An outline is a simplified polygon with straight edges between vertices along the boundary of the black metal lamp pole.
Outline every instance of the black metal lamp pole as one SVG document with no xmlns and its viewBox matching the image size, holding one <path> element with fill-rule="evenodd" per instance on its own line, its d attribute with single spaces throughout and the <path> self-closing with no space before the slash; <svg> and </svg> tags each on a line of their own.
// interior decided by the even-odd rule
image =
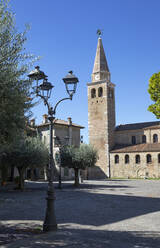
<svg viewBox="0 0 160 248">
<path fill-rule="evenodd" d="M 55 213 L 55 208 L 54 204 L 55 200 L 55 192 L 53 182 L 55 163 L 53 157 L 53 127 L 55 120 L 55 116 L 57 107 L 62 101 L 67 100 L 72 100 L 73 95 L 76 91 L 76 87 L 78 82 L 78 78 L 73 75 L 72 71 L 71 70 L 63 80 L 65 84 L 67 93 L 69 94 L 69 97 L 61 99 L 61 100 L 56 103 L 54 109 L 51 107 L 48 101 L 51 95 L 51 91 L 53 87 L 51 83 L 47 81 L 47 77 L 44 72 L 43 72 L 39 70 L 39 66 L 37 66 L 34 70 L 29 73 L 28 77 L 33 80 L 36 80 L 36 86 L 35 90 L 36 96 L 38 96 L 42 99 L 43 99 L 45 105 L 47 105 L 48 111 L 48 118 L 50 122 L 50 145 L 49 156 L 48 177 L 48 185 L 46 201 L 47 199 L 47 205 L 45 219 L 43 225 L 43 230 L 44 232 L 51 231 L 56 231 L 57 229 L 57 225 Z M 43 80 L 43 83 L 39 85 L 39 80 Z"/>
</svg>

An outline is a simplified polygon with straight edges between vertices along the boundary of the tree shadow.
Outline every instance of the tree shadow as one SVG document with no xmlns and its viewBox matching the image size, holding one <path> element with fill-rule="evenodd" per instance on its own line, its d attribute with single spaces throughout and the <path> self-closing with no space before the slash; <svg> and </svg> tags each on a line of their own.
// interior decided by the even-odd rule
<svg viewBox="0 0 160 248">
<path fill-rule="evenodd" d="M 110 185 L 107 194 L 105 190 L 108 186 L 100 185 L 96 185 L 95 187 L 90 185 L 86 185 L 80 189 L 74 189 L 70 184 L 68 187 L 69 190 L 63 189 L 56 192 L 56 202 L 55 200 L 56 215 L 59 223 L 69 223 L 69 222 L 87 225 L 99 226 L 113 223 L 154 212 L 160 211 L 160 198 L 150 197 L 141 197 L 135 196 L 128 192 L 122 195 L 112 194 L 112 190 L 119 188 L 124 189 L 129 187 L 127 186 Z M 46 204 L 46 199 L 45 201 L 46 194 L 44 189 L 38 191 L 38 189 L 34 191 L 18 192 L 0 193 L 0 220 L 43 220 L 45 214 Z M 101 193 L 94 191 L 89 190 L 91 189 L 100 188 L 102 187 L 105 189 L 101 189 Z"/>
<path fill-rule="evenodd" d="M 41 234 L 43 233 L 42 230 L 40 223 L 31 223 L 26 221 L 21 222 L 21 221 L 16 224 L 17 223 L 5 223 L 5 226 L 1 221 L 0 224 L 0 246 L 6 244 L 19 240 L 26 238 L 35 236 L 37 234 Z"/>
<path fill-rule="evenodd" d="M 70 195 L 68 195 L 68 201 L 66 196 L 65 206 L 63 201 L 57 201 L 57 214 L 59 223 L 67 223 L 71 222 L 71 217 L 68 213 L 69 209 L 72 213 L 72 222 L 75 223 L 85 225 L 92 225 L 96 227 L 117 222 L 139 216 L 144 215 L 155 212 L 160 211 L 160 198 L 145 197 L 141 197 L 124 195 L 102 194 L 83 191 L 84 192 L 77 192 L 77 200 L 74 202 L 70 200 Z"/>
<path fill-rule="evenodd" d="M 25 182 L 25 184 L 24 191 L 15 189 L 15 185 L 10 185 L 10 184 L 0 188 L 0 194 L 14 193 L 15 192 L 18 194 L 22 193 L 38 191 L 46 191 L 47 189 L 47 185 L 48 185 L 47 181 L 40 182 L 38 181 L 29 181 Z M 131 188 L 131 186 L 123 185 L 111 185 L 110 182 L 120 182 L 124 181 L 125 182 L 127 180 L 113 180 L 110 179 L 106 180 L 98 180 L 99 184 L 94 184 L 94 180 L 84 180 L 82 184 L 81 182 L 78 188 L 80 189 L 87 188 L 85 189 L 103 188 Z M 62 181 L 62 188 L 63 190 L 67 189 L 76 190 L 76 188 L 74 185 L 74 181 Z M 54 184 L 55 188 L 58 189 L 58 182 L 57 180 Z M 105 184 L 108 183 L 107 185 Z M 93 185 L 92 183 L 93 181 Z"/>
<path fill-rule="evenodd" d="M 129 185 L 103 185 L 103 184 L 92 186 L 90 184 L 84 186 L 80 189 L 73 189 L 70 184 L 67 190 L 65 189 L 61 191 L 60 190 L 56 192 L 56 200 L 55 207 L 56 211 L 57 223 L 64 226 L 66 231 L 68 223 L 82 226 L 78 229 L 74 229 L 72 225 L 69 228 L 72 236 L 82 235 L 84 239 L 90 236 L 90 241 L 92 245 L 88 247 L 105 247 L 110 244 L 107 240 L 113 236 L 112 243 L 119 242 L 115 240 L 124 238 L 124 242 L 129 242 L 130 239 L 134 241 L 135 232 L 128 232 L 110 231 L 98 230 L 105 225 L 117 223 L 122 221 L 160 211 L 160 198 L 156 198 L 151 196 L 145 197 L 140 197 L 132 195 L 127 195 L 111 194 L 110 190 L 121 188 L 128 189 Z M 4 199 L 0 198 L 0 199 L 5 201 L 0 202 L 0 220 L 3 220 L 3 225 L 1 229 L 10 228 L 12 227 L 6 224 L 8 220 L 17 220 L 20 222 L 21 220 L 32 221 L 40 220 L 43 221 L 46 207 L 44 188 L 38 191 L 39 190 L 24 192 L 13 192 L 7 193 L 7 197 L 12 201 L 6 202 L 5 199 L 4 194 L 0 194 Z M 139 246 L 140 248 L 158 247 L 156 242 L 160 242 L 156 232 L 136 232 L 136 243 L 141 242 Z M 115 243 L 115 248 L 126 247 L 137 247 L 135 246 L 119 246 L 118 243 Z M 154 241 L 154 236 L 155 238 L 155 246 L 150 246 Z M 143 230 L 143 224 L 140 222 L 141 229 Z M 132 194 L 128 190 L 125 194 Z M 96 246 L 95 237 L 98 242 Z M 101 189 L 101 193 L 96 189 Z M 101 239 L 104 240 L 101 245 Z M 85 247 L 85 241 L 82 247 Z M 43 241 L 41 246 L 38 247 L 43 247 Z M 139 236 L 140 234 L 140 242 L 139 240 Z M 92 230 L 88 229 L 91 227 Z"/>
<path fill-rule="evenodd" d="M 13 248 L 18 247 L 29 248 L 33 247 L 37 248 L 50 247 L 55 248 L 59 247 L 70 248 L 91 248 L 89 247 L 96 248 L 153 248 L 159 248 L 160 236 L 158 232 L 130 232 L 110 231 L 92 230 L 80 229 L 82 230 L 77 229 L 73 229 L 69 227 L 64 227 L 55 233 L 56 232 L 51 232 L 46 235 L 46 234 L 25 240 L 21 240 L 15 243 L 5 246 L 7 248 L 11 247 Z"/>
<path fill-rule="evenodd" d="M 66 182 L 63 182 L 62 185 L 62 190 L 70 190 L 74 191 L 72 190 L 87 189 L 85 190 L 90 189 L 102 189 L 100 190 L 105 189 L 113 188 L 111 189 L 118 188 L 132 188 L 131 186 L 123 185 L 115 185 L 107 184 L 109 185 L 103 184 L 103 181 L 98 180 L 102 183 L 96 184 L 92 184 L 90 180 L 90 182 L 86 181 L 85 181 L 78 186 L 80 187 L 75 187 L 74 184 Z M 58 188 L 58 184 L 56 183 L 55 182 L 55 187 Z"/>
</svg>

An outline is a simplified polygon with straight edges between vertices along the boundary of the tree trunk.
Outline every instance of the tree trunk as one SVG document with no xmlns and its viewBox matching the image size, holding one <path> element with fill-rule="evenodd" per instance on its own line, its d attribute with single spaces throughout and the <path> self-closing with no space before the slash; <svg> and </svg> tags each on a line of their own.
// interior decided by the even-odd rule
<svg viewBox="0 0 160 248">
<path fill-rule="evenodd" d="M 82 184 L 83 182 L 83 173 L 81 169 L 79 174 L 80 176 L 80 180 Z"/>
<path fill-rule="evenodd" d="M 24 190 L 24 169 L 20 167 L 18 167 L 19 176 L 20 178 L 19 177 L 18 187 L 17 188 L 21 190 Z"/>
<path fill-rule="evenodd" d="M 47 181 L 47 167 L 45 165 L 44 170 L 44 180 Z"/>
<path fill-rule="evenodd" d="M 75 187 L 77 187 L 79 186 L 79 169 L 77 168 L 74 169 L 75 173 L 75 185 L 74 183 Z"/>
</svg>

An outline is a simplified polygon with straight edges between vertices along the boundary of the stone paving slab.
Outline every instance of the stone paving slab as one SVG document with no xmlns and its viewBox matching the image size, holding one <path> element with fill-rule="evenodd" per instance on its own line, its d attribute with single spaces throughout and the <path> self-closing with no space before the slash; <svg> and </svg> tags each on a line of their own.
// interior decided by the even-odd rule
<svg viewBox="0 0 160 248">
<path fill-rule="evenodd" d="M 63 190 L 56 190 L 56 215 L 59 228 L 58 232 L 53 232 L 36 235 L 30 235 L 25 239 L 23 237 L 15 242 L 0 245 L 0 247 L 41 247 L 84 247 L 103 248 L 107 247 L 116 248 L 160 248 L 160 181 L 142 180 L 109 180 L 107 181 L 87 181 L 78 189 L 72 188 L 72 182 L 63 183 Z M 26 185 L 26 192 L 0 192 L 0 226 L 5 230 L 11 229 L 28 230 L 28 228 L 40 231 L 43 222 L 45 211 L 45 197 L 46 183 L 28 183 Z"/>
</svg>

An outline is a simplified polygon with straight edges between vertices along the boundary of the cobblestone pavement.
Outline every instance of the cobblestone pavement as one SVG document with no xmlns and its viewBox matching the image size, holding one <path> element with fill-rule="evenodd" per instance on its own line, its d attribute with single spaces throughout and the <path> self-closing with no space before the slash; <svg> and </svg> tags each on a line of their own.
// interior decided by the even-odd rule
<svg viewBox="0 0 160 248">
<path fill-rule="evenodd" d="M 42 234 L 42 224 L 44 217 L 46 205 L 45 197 L 47 184 L 44 182 L 27 182 L 25 192 L 13 191 L 0 191 L 0 247 L 8 248 L 23 247 L 45 247 L 86 248 L 90 247 L 97 248 L 160 248 L 160 180 L 102 180 L 100 181 L 85 181 L 80 188 L 76 189 L 72 186 L 72 182 L 64 182 L 62 190 L 56 189 L 56 216 L 59 229 L 57 232 L 53 232 Z"/>
</svg>

